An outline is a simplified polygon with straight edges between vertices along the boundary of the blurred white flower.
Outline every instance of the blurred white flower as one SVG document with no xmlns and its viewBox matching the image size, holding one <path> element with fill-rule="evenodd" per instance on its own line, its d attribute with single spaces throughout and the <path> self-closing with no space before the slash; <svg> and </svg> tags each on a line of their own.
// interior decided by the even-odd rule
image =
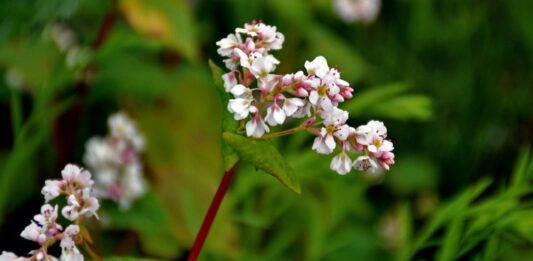
<svg viewBox="0 0 533 261">
<path fill-rule="evenodd" d="M 381 6 L 381 0 L 333 0 L 334 9 L 338 15 L 344 22 L 349 23 L 356 23 L 369 24 L 375 21 L 379 13 Z"/>
<path fill-rule="evenodd" d="M 130 207 L 132 203 L 146 192 L 146 185 L 143 176 L 142 164 L 139 158 L 139 154 L 143 151 L 145 144 L 144 138 L 137 128 L 136 124 L 124 113 L 120 112 L 110 116 L 108 120 L 109 130 L 109 135 L 103 138 L 98 137 L 94 137 L 89 140 L 86 145 L 86 151 L 84 157 L 84 161 L 94 173 L 96 182 L 95 187 L 96 197 L 101 198 L 110 199 L 118 203 L 122 210 Z M 82 213 L 96 214 L 96 210 L 99 206 L 98 200 L 91 196 L 89 192 L 83 191 L 88 197 L 84 198 L 85 206 Z"/>
</svg>

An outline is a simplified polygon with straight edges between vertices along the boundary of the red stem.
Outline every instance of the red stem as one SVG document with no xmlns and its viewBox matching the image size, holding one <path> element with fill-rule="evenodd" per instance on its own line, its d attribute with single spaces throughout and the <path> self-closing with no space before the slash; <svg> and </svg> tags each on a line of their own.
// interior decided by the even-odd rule
<svg viewBox="0 0 533 261">
<path fill-rule="evenodd" d="M 195 261 L 197 260 L 206 238 L 210 230 L 212 224 L 231 181 L 233 178 L 235 170 L 235 165 L 225 172 L 225 173 L 212 201 L 195 240 L 190 253 L 188 257 L 188 261 Z"/>
</svg>

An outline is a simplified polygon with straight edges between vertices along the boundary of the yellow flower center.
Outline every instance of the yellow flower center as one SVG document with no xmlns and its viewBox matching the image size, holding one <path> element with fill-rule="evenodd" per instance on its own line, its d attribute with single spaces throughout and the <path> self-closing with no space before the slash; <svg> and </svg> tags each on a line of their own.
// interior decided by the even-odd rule
<svg viewBox="0 0 533 261">
<path fill-rule="evenodd" d="M 326 96 L 327 94 L 327 87 L 324 85 L 322 85 L 318 87 L 317 91 L 320 97 L 321 96 Z"/>
</svg>

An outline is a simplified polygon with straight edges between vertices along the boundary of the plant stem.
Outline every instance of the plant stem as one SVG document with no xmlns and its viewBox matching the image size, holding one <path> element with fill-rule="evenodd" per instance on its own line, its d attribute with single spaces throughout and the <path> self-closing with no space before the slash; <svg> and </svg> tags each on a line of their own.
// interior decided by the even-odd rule
<svg viewBox="0 0 533 261">
<path fill-rule="evenodd" d="M 83 245 L 88 254 L 95 260 L 98 261 L 103 261 L 103 258 L 98 255 L 90 246 L 88 243 L 89 242 L 84 242 Z"/>
<path fill-rule="evenodd" d="M 279 137 L 289 135 L 295 133 L 299 131 L 304 130 L 308 127 L 305 126 L 301 126 L 281 131 L 272 133 L 266 134 L 259 138 L 264 139 Z"/>
<path fill-rule="evenodd" d="M 190 253 L 188 257 L 188 261 L 193 261 L 197 260 L 206 238 L 223 199 L 234 175 L 236 165 L 234 165 L 227 171 L 226 171 L 211 203 L 198 233 L 195 240 Z"/>
</svg>

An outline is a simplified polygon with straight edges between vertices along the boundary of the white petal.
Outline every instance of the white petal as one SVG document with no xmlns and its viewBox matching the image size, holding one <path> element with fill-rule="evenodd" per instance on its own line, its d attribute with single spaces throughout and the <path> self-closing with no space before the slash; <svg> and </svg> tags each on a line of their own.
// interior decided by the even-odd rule
<svg viewBox="0 0 533 261">
<path fill-rule="evenodd" d="M 246 123 L 246 133 L 248 137 L 252 136 L 255 132 L 257 128 L 257 122 L 253 119 Z"/>
<path fill-rule="evenodd" d="M 283 123 L 285 120 L 286 116 L 283 110 L 277 106 L 276 107 L 274 110 L 273 117 L 275 121 L 279 124 L 283 124 Z"/>
<path fill-rule="evenodd" d="M 312 91 L 309 96 L 309 100 L 313 105 L 317 105 L 318 100 L 319 96 L 317 91 Z"/>
<path fill-rule="evenodd" d="M 238 97 L 250 91 L 248 88 L 243 85 L 239 84 L 238 84 L 234 86 L 233 86 L 230 91 L 234 96 Z"/>
<path fill-rule="evenodd" d="M 329 149 L 331 151 L 333 151 L 335 149 L 336 145 L 336 143 L 333 136 L 328 134 L 325 138 L 325 141 L 324 141 L 326 145 Z"/>
</svg>

